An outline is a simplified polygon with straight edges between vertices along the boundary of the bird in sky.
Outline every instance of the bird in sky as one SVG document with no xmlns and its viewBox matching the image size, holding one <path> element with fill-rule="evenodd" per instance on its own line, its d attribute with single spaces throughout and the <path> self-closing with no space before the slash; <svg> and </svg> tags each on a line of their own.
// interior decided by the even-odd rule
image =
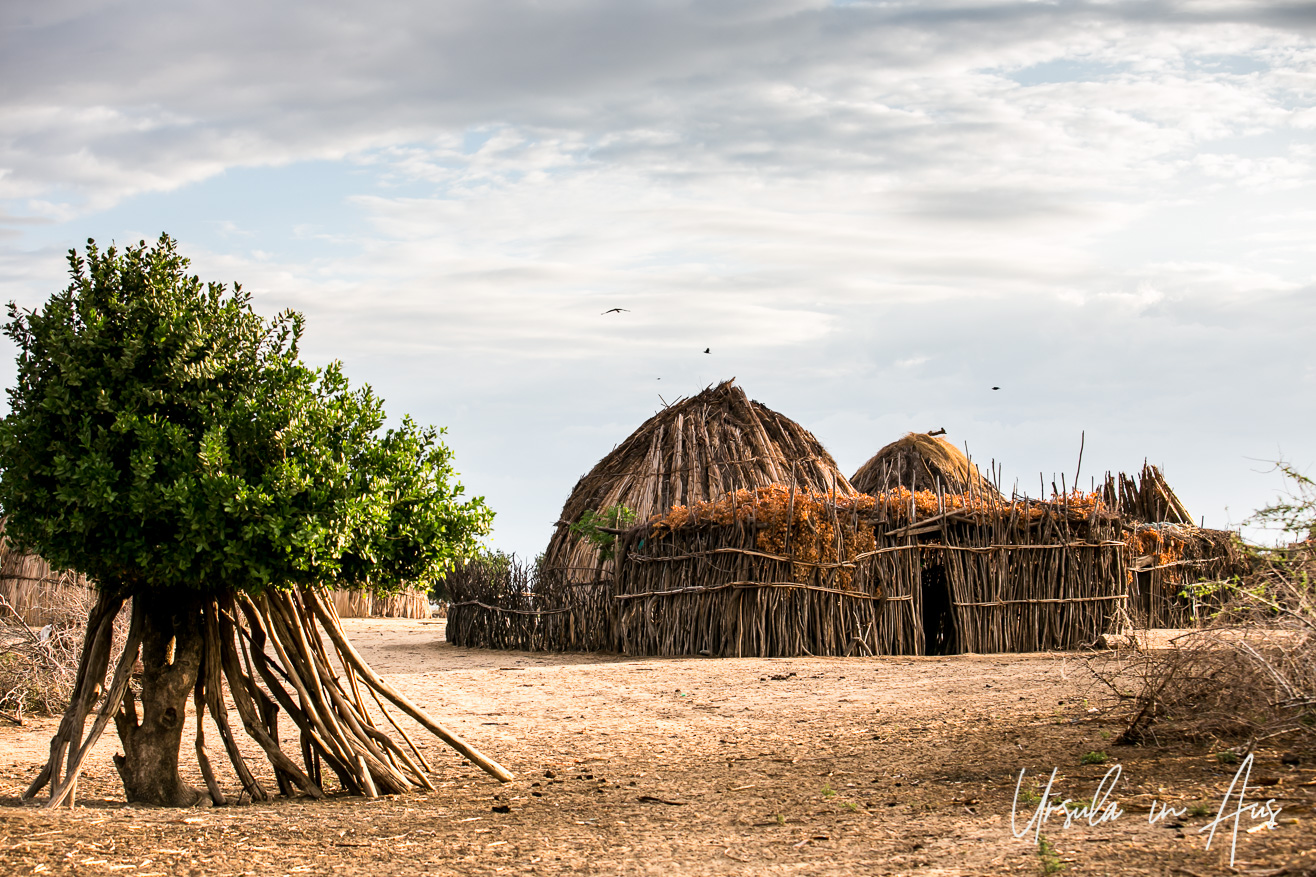
<svg viewBox="0 0 1316 877">
<path fill-rule="evenodd" d="M 927 432 L 927 435 L 932 436 L 937 436 L 946 434 L 946 428 L 939 428 L 939 429 Z"/>
<path fill-rule="evenodd" d="M 706 354 L 710 354 L 711 352 L 710 348 L 705 348 L 705 350 L 703 352 Z"/>
<path fill-rule="evenodd" d="M 994 386 L 991 388 L 993 391 L 997 391 L 1001 389 L 999 386 Z"/>
<path fill-rule="evenodd" d="M 604 315 L 614 313 L 628 312 L 630 310 L 618 307 L 616 307 L 601 313 Z"/>
</svg>

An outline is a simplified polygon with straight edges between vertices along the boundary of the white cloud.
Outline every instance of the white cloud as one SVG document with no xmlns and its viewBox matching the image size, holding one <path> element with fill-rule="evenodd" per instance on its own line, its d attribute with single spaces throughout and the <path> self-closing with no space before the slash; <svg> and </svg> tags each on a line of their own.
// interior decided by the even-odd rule
<svg viewBox="0 0 1316 877">
<path fill-rule="evenodd" d="M 1199 502 L 1217 508 L 1241 450 L 1284 439 L 1292 457 L 1314 456 L 1311 415 L 1283 401 L 1311 376 L 1303 340 L 1316 270 L 1310 227 L 1316 62 L 1316 20 L 1294 4 L 833 4 L 821 2 L 448 2 L 441 15 L 414 2 L 190 5 L 63 2 L 0 10 L 0 283 L 29 303 L 61 279 L 59 252 L 89 234 L 130 239 L 195 219 L 201 240 L 185 246 L 206 276 L 239 277 L 265 307 L 296 306 L 310 315 L 309 353 L 344 357 L 403 407 L 452 425 L 473 474 L 500 484 L 511 545 L 528 551 L 574 476 L 641 420 L 654 403 L 732 374 L 805 423 L 837 424 L 827 439 L 859 461 L 899 429 L 946 426 L 1051 466 L 1048 449 L 1087 428 L 1132 467 L 1142 446 L 1201 464 Z M 303 168 L 315 161 L 333 168 L 336 202 L 283 195 L 272 236 L 269 203 L 218 198 L 238 168 Z M 534 461 L 534 477 L 508 475 L 509 460 Z"/>
</svg>

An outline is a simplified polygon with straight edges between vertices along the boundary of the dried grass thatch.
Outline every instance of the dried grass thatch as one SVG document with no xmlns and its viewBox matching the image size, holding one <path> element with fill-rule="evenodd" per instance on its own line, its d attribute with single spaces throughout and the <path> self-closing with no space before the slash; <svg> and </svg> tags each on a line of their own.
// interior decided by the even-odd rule
<svg viewBox="0 0 1316 877">
<path fill-rule="evenodd" d="M 588 581 L 611 573 L 612 563 L 602 558 L 597 547 L 568 530 L 584 513 L 621 505 L 636 513 L 636 521 L 643 523 L 676 507 L 718 500 L 732 491 L 781 484 L 815 492 L 848 496 L 856 493 L 831 456 L 814 436 L 794 421 L 748 398 L 732 379 L 661 409 L 578 481 L 563 509 L 556 530 L 545 553 L 545 568 L 564 572 L 571 580 Z"/>
<path fill-rule="evenodd" d="M 943 438 L 920 433 L 911 433 L 887 445 L 860 467 L 850 480 L 857 490 L 873 495 L 904 487 L 912 491 L 929 491 L 948 494 L 970 494 L 983 497 L 1000 497 L 1000 492 L 959 449 Z"/>
</svg>

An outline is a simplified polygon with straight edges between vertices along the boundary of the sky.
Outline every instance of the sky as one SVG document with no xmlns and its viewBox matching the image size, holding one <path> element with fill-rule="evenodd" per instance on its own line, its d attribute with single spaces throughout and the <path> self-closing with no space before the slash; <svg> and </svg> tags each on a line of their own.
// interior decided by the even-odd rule
<svg viewBox="0 0 1316 877">
<path fill-rule="evenodd" d="M 1158 463 L 1191 512 L 1207 524 L 1274 541 L 1246 519 L 1285 488 L 1274 461 L 1316 473 L 1316 6 L 1305 2 L 826 2 L 822 0 L 333 2 L 13 0 L 0 6 L 0 298 L 33 308 L 65 285 L 69 248 L 173 236 L 204 280 L 240 282 L 267 316 L 292 306 L 307 315 L 303 357 L 318 364 L 336 359 L 385 398 L 390 415 L 444 426 L 466 489 L 497 511 L 490 547 L 531 555 L 542 550 L 574 482 L 661 406 L 733 375 L 750 396 L 810 428 L 848 474 L 904 432 L 936 429 L 1029 494 Z M 0 345 L 0 381 L 13 384 L 13 345 Z"/>
</svg>

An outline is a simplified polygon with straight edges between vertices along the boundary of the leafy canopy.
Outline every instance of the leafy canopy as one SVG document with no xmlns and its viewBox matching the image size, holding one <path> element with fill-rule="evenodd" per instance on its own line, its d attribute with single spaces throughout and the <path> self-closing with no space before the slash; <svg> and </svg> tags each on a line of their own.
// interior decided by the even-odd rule
<svg viewBox="0 0 1316 877">
<path fill-rule="evenodd" d="M 249 294 L 192 276 L 174 241 L 163 235 L 156 244 L 101 251 L 89 240 L 85 259 L 70 251 L 71 285 L 36 311 L 21 311 L 11 302 L 5 332 L 19 347 L 17 384 L 9 392 L 11 413 L 0 421 L 0 505 L 8 516 L 6 535 L 60 567 L 81 570 L 105 586 L 134 592 L 162 588 L 258 591 L 300 584 L 388 589 L 410 583 L 427 587 L 455 557 L 470 554 L 491 523 L 492 513 L 479 497 L 463 501 L 449 449 L 438 440 L 441 432 L 406 419 L 397 429 L 382 431 L 386 415 L 368 386 L 353 390 L 337 364 L 311 370 L 297 357 L 303 317 L 287 310 L 268 322 L 253 311 Z"/>
</svg>

